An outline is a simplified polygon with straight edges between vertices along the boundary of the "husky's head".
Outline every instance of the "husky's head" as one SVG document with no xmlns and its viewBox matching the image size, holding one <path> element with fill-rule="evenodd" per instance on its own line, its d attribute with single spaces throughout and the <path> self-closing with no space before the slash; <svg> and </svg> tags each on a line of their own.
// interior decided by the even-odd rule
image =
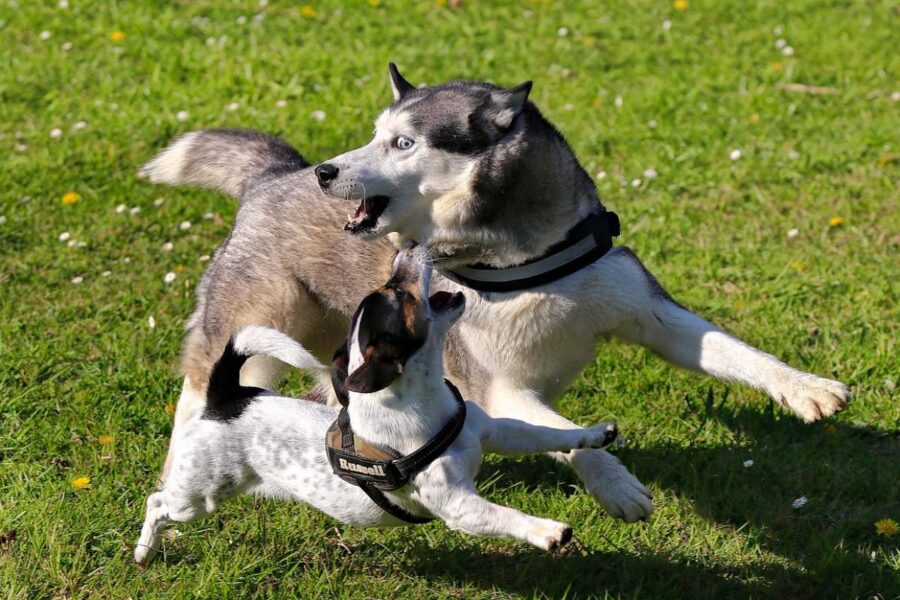
<svg viewBox="0 0 900 600">
<path fill-rule="evenodd" d="M 454 82 L 418 89 L 402 77 L 392 62 L 389 68 L 394 101 L 376 120 L 374 138 L 365 146 L 338 156 L 316 167 L 315 171 L 322 189 L 331 196 L 360 202 L 354 214 L 349 215 L 345 229 L 366 239 L 374 239 L 395 231 L 403 239 L 414 239 L 427 244 L 436 229 L 457 227 L 471 212 L 477 170 L 481 169 L 504 140 L 522 129 L 521 117 L 532 85 L 530 80 L 509 90 L 486 83 Z"/>
</svg>

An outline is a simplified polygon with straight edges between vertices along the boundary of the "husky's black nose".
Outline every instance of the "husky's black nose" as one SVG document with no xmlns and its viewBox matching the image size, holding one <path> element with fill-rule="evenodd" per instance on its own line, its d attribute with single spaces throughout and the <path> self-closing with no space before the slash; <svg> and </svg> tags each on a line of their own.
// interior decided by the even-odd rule
<svg viewBox="0 0 900 600">
<path fill-rule="evenodd" d="M 314 170 L 320 185 L 323 189 L 328 187 L 331 181 L 333 181 L 338 176 L 339 170 L 337 167 L 328 163 L 324 163 L 317 166 Z"/>
</svg>

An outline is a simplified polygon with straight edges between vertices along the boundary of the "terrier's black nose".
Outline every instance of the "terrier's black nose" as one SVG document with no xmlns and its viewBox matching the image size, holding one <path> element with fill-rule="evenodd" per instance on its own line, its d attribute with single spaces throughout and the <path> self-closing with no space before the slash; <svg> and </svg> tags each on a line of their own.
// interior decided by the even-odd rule
<svg viewBox="0 0 900 600">
<path fill-rule="evenodd" d="M 328 163 L 324 163 L 315 167 L 315 173 L 320 185 L 323 189 L 328 187 L 331 181 L 337 178 L 339 171 L 338 167 L 335 166 Z"/>
</svg>

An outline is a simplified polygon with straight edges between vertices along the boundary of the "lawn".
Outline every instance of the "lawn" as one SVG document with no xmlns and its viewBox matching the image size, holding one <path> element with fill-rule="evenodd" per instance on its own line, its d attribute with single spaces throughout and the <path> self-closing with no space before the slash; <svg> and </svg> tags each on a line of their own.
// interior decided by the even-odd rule
<svg viewBox="0 0 900 600">
<path fill-rule="evenodd" d="M 0 317 L 0 596 L 7 598 L 165 597 L 574 598 L 900 598 L 900 536 L 877 535 L 876 521 L 900 518 L 900 362 L 898 358 L 900 91 L 897 3 L 824 0 L 745 2 L 511 3 L 374 1 L 357 3 L 232 0 L 116 2 L 0 0 Z M 679 301 L 752 343 L 807 371 L 840 379 L 854 388 L 850 409 L 822 423 L 803 425 L 755 391 L 677 370 L 641 349 L 615 342 L 599 344 L 596 358 L 561 400 L 561 410 L 581 424 L 615 417 L 631 442 L 617 454 L 654 493 L 656 511 L 647 523 L 625 524 L 611 518 L 585 494 L 572 473 L 548 459 L 487 460 L 479 485 L 489 499 L 572 524 L 577 540 L 564 554 L 549 555 L 513 542 L 467 538 L 438 524 L 393 531 L 370 531 L 343 526 L 304 506 L 243 498 L 227 504 L 213 519 L 179 527 L 147 573 L 137 572 L 130 559 L 148 493 L 162 464 L 180 382 L 177 365 L 181 335 L 205 261 L 229 231 L 237 203 L 213 192 L 154 187 L 135 178 L 136 169 L 175 135 L 205 126 L 239 126 L 280 133 L 314 163 L 364 143 L 390 95 L 386 64 L 394 59 L 414 84 L 475 77 L 507 85 L 534 79 L 532 98 L 567 137 L 624 226 L 620 242 L 633 248 Z M 308 384 L 295 375 L 285 389 L 300 393 Z M 86 490 L 72 484 L 90 477 Z"/>
</svg>

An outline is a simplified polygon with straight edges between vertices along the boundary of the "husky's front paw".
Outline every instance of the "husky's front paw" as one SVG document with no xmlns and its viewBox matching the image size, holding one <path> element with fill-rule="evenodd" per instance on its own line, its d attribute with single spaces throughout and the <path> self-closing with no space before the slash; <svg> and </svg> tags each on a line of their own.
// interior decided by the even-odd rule
<svg viewBox="0 0 900 600">
<path fill-rule="evenodd" d="M 573 533 L 572 528 L 566 524 L 544 519 L 536 519 L 536 523 L 532 528 L 528 535 L 528 541 L 535 546 L 545 550 L 551 551 L 556 550 L 567 544 L 571 540 Z"/>
<path fill-rule="evenodd" d="M 851 398 L 851 393 L 848 387 L 841 382 L 830 380 L 809 374 L 800 374 L 792 377 L 779 386 L 773 395 L 778 402 L 792 411 L 807 423 L 812 422 L 831 415 L 844 409 L 848 404 Z"/>
<path fill-rule="evenodd" d="M 583 430 L 584 435 L 580 437 L 578 444 L 575 448 L 602 448 L 611 444 L 617 439 L 618 435 L 617 423 L 614 421 L 601 423 Z"/>
<path fill-rule="evenodd" d="M 583 480 L 587 491 L 596 500 L 614 517 L 629 522 L 647 519 L 654 509 L 650 492 L 628 470 L 616 457 L 603 450 L 585 450 L 576 453 L 572 460 L 572 464 Z"/>
</svg>

